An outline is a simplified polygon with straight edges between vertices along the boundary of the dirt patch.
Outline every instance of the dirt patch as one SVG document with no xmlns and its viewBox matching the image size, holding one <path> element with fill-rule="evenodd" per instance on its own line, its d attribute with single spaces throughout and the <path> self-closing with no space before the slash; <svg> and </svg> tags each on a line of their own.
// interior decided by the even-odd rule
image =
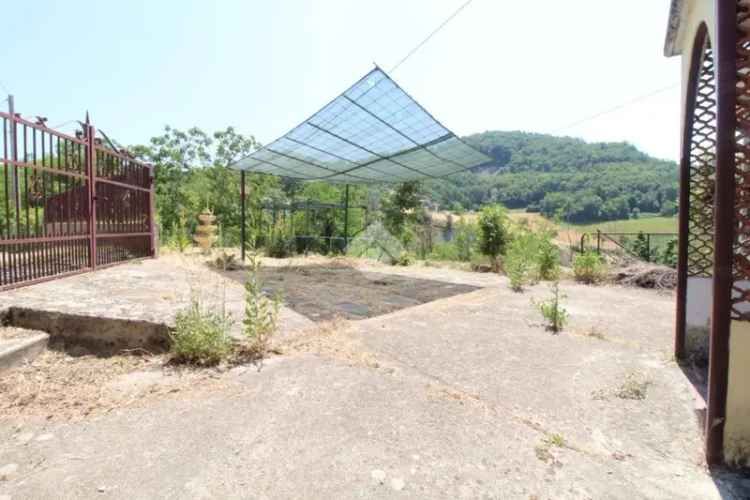
<svg viewBox="0 0 750 500">
<path fill-rule="evenodd" d="M 266 267 L 261 270 L 261 277 L 268 294 L 281 293 L 286 306 L 316 322 L 325 322 L 340 318 L 354 320 L 375 317 L 409 307 L 477 290 L 475 286 L 445 282 L 408 276 L 389 274 L 359 269 L 340 259 L 321 263 L 313 262 L 301 265 L 292 260 L 287 266 Z M 244 282 L 245 276 L 242 271 L 225 273 L 238 281 Z"/>
<path fill-rule="evenodd" d="M 0 375 L 0 413 L 5 417 L 34 416 L 54 420 L 78 420 L 86 417 L 109 412 L 118 408 L 138 406 L 154 399 L 180 395 L 199 386 L 205 388 L 207 383 L 217 380 L 220 374 L 215 370 L 202 370 L 169 366 L 167 355 L 153 355 L 138 352 L 126 353 L 109 357 L 97 357 L 79 347 L 67 352 L 60 350 L 47 350 L 34 360 Z"/>
</svg>

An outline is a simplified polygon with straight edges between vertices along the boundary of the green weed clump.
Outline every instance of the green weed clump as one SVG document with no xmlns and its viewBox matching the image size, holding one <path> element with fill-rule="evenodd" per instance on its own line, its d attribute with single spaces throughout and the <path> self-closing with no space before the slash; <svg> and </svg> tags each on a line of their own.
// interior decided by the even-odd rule
<svg viewBox="0 0 750 500">
<path fill-rule="evenodd" d="M 504 270 L 510 280 L 511 288 L 515 291 L 520 292 L 535 279 L 534 269 L 535 265 L 534 250 L 535 241 L 533 233 L 527 232 L 523 232 L 515 237 L 510 244 L 503 262 Z"/>
<path fill-rule="evenodd" d="M 188 233 L 188 225 L 186 215 L 182 212 L 177 221 L 173 222 L 167 235 L 166 241 L 167 247 L 182 253 L 193 244 Z"/>
<path fill-rule="evenodd" d="M 295 239 L 291 225 L 279 220 L 271 229 L 267 239 L 266 248 L 266 252 L 268 256 L 276 258 L 285 258 L 294 255 L 296 248 Z"/>
<path fill-rule="evenodd" d="M 268 351 L 271 340 L 278 328 L 278 316 L 282 298 L 278 294 L 270 298 L 265 295 L 259 273 L 261 265 L 256 255 L 250 255 L 247 280 L 245 284 L 245 316 L 243 322 L 243 334 L 248 344 L 248 348 L 251 354 L 262 359 Z"/>
<path fill-rule="evenodd" d="M 229 332 L 231 322 L 226 315 L 213 312 L 202 308 L 198 300 L 193 300 L 189 308 L 176 314 L 175 327 L 170 336 L 172 357 L 175 362 L 208 366 L 217 364 L 227 358 L 232 350 L 232 344 Z"/>
<path fill-rule="evenodd" d="M 582 283 L 593 284 L 601 281 L 604 276 L 604 264 L 599 254 L 589 251 L 575 256 L 573 262 L 573 271 L 575 280 Z"/>
<path fill-rule="evenodd" d="M 547 323 L 547 326 L 552 332 L 557 333 L 561 331 L 567 323 L 568 319 L 568 313 L 566 309 L 562 307 L 561 300 L 565 298 L 564 294 L 560 294 L 559 283 L 555 282 L 552 287 L 552 294 L 549 299 L 536 304 L 540 312 Z"/>
<path fill-rule="evenodd" d="M 540 280 L 555 280 L 559 277 L 560 263 L 559 250 L 553 242 L 554 232 L 546 229 L 536 232 L 525 229 L 521 229 L 514 237 L 509 246 L 504 259 L 504 269 L 511 282 L 511 288 L 516 291 L 522 291 L 524 286 L 531 284 Z"/>
</svg>

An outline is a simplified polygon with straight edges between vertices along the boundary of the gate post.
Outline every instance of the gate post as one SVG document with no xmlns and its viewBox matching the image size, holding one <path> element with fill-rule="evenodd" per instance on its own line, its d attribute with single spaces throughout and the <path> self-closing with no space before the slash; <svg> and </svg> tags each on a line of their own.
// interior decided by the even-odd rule
<svg viewBox="0 0 750 500">
<path fill-rule="evenodd" d="M 158 257 L 157 238 L 157 234 L 155 224 L 155 217 L 156 213 L 155 206 L 155 165 L 149 165 L 149 181 L 148 204 L 148 225 L 150 236 L 150 249 L 151 257 Z"/>
<path fill-rule="evenodd" d="M 97 261 L 96 222 L 96 163 L 95 128 L 91 125 L 87 113 L 86 126 L 86 169 L 88 180 L 89 238 L 89 266 L 92 270 L 96 269 Z"/>
</svg>

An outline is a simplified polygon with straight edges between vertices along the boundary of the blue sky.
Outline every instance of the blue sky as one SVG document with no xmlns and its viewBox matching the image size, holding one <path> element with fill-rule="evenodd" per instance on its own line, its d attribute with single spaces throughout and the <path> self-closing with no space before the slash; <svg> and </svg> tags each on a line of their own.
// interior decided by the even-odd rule
<svg viewBox="0 0 750 500">
<path fill-rule="evenodd" d="M 465 0 L 279 0 L 275 1 L 223 0 L 141 0 L 88 2 L 39 0 L 34 2 L 8 2 L 3 6 L 4 42 L 0 80 L 16 97 L 17 108 L 24 116 L 47 115 L 51 126 L 82 117 L 88 109 L 96 126 L 126 145 L 146 141 L 168 124 L 181 129 L 196 125 L 208 131 L 231 125 L 266 144 L 290 129 L 370 70 L 374 61 L 387 71 Z M 564 126 L 679 80 L 679 59 L 664 59 L 662 51 L 669 1 L 647 0 L 539 0 L 535 1 L 476 0 L 391 76 L 447 126 L 460 135 L 494 129 L 552 132 L 595 140 L 627 140 L 655 156 L 676 159 L 679 145 L 679 88 L 674 88 L 605 116 L 561 131 Z"/>
</svg>

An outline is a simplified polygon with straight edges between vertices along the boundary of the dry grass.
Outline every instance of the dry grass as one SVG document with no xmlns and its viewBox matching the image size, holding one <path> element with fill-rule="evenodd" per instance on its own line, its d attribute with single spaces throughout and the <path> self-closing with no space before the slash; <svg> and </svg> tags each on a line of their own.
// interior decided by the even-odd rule
<svg viewBox="0 0 750 500">
<path fill-rule="evenodd" d="M 47 350 L 33 361 L 0 374 L 0 414 L 4 417 L 34 416 L 54 420 L 76 420 L 98 414 L 106 413 L 118 408 L 136 406 L 148 400 L 182 392 L 195 387 L 198 379 L 205 381 L 218 376 L 215 370 L 193 370 L 168 366 L 168 355 L 158 355 L 126 353 L 109 357 L 99 357 L 88 354 L 73 356 L 60 350 Z M 131 374 L 156 374 L 142 383 L 129 383 L 124 378 Z"/>
<path fill-rule="evenodd" d="M 621 399 L 638 400 L 642 400 L 646 399 L 648 387 L 651 385 L 651 381 L 638 374 L 632 373 L 627 375 L 625 380 L 615 392 L 615 396 Z"/>
<path fill-rule="evenodd" d="M 282 344 L 279 348 L 284 354 L 305 353 L 310 353 L 346 362 L 347 364 L 372 368 L 378 368 L 380 364 L 374 354 L 364 349 L 361 342 L 352 335 L 350 324 L 344 318 L 337 317 L 332 320 L 320 323 L 316 329 L 302 334 Z"/>
</svg>

